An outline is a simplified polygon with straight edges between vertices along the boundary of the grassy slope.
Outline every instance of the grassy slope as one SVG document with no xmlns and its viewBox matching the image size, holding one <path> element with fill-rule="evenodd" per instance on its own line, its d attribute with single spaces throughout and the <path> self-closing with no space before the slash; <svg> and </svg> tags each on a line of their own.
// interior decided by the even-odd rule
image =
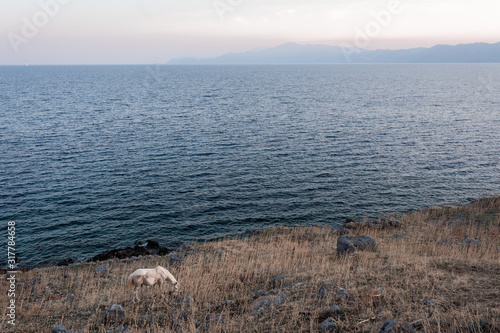
<svg viewBox="0 0 500 333">
<path fill-rule="evenodd" d="M 333 316 L 341 330 L 351 332 L 377 332 L 387 319 L 411 322 L 424 319 L 413 325 L 418 332 L 475 332 L 500 330 L 500 198 L 487 198 L 462 207 L 433 209 L 412 212 L 398 217 L 402 224 L 401 228 L 377 230 L 371 229 L 356 230 L 351 233 L 369 235 L 377 239 L 377 250 L 358 252 L 344 259 L 336 256 L 337 235 L 327 227 L 274 228 L 249 237 L 195 245 L 181 264 L 170 264 L 167 257 L 146 258 L 106 262 L 111 271 L 103 277 L 94 275 L 94 269 L 100 264 L 85 264 L 61 268 L 35 269 L 18 275 L 18 317 L 15 331 L 5 321 L 7 297 L 0 298 L 0 311 L 3 330 L 7 332 L 50 332 L 53 325 L 62 324 L 71 329 L 85 328 L 101 332 L 118 325 L 105 326 L 102 319 L 106 308 L 116 302 L 127 310 L 126 326 L 137 332 L 201 331 L 254 332 L 318 332 L 323 319 Z M 191 295 L 195 300 L 190 310 L 188 323 L 174 322 L 173 313 L 183 307 L 175 302 L 178 297 L 150 288 L 142 290 L 141 302 L 134 304 L 126 282 L 127 275 L 140 267 L 153 267 L 158 264 L 167 267 L 180 282 L 182 296 Z M 257 297 L 250 294 L 260 289 L 274 290 L 271 296 L 284 291 L 288 300 L 282 305 L 254 314 L 248 307 Z M 318 289 L 328 283 L 345 288 L 353 298 L 342 298 L 333 292 L 323 299 L 316 298 Z M 158 323 L 138 326 L 138 319 L 153 313 L 165 314 Z M 206 315 L 220 312 L 225 324 L 206 325 Z M 467 246 L 457 244 L 467 238 L 480 239 L 479 245 Z M 327 310 L 335 303 L 343 310 L 340 314 L 330 315 Z M 446 237 L 454 239 L 451 245 L 438 246 Z M 73 302 L 64 301 L 71 292 L 76 296 Z M 2 282 L 0 293 L 6 295 L 7 284 Z M 421 300 L 435 300 L 435 305 L 425 305 Z M 408 233 L 406 237 L 394 238 L 399 233 Z M 202 325 L 195 330 L 194 318 Z M 221 255 L 215 252 L 220 249 L 225 250 Z M 284 279 L 277 281 L 279 275 L 284 275 Z"/>
</svg>

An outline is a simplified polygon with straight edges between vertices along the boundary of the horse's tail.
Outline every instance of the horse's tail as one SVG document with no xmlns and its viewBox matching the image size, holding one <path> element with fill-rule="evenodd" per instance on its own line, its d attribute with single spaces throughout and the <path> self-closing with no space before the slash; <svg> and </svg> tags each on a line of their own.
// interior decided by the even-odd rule
<svg viewBox="0 0 500 333">
<path fill-rule="evenodd" d="M 128 278 L 128 284 L 130 287 L 134 287 L 135 285 L 133 279 L 133 274 L 130 274 Z"/>
</svg>

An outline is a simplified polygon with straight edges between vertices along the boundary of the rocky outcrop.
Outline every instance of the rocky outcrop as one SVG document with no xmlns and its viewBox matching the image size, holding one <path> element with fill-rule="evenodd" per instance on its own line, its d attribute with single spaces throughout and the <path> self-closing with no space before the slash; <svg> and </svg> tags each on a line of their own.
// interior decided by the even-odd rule
<svg viewBox="0 0 500 333">
<path fill-rule="evenodd" d="M 169 253 L 169 249 L 160 246 L 158 242 L 149 240 L 145 243 L 141 244 L 137 241 L 134 247 L 119 248 L 103 252 L 95 256 L 88 260 L 89 262 L 102 261 L 113 259 L 122 259 L 141 256 L 154 255 L 165 255 Z"/>
</svg>

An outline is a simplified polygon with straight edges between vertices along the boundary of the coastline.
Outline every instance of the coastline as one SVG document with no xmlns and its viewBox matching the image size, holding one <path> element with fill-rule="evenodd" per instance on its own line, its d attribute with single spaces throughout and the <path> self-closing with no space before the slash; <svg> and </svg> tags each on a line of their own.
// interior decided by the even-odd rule
<svg viewBox="0 0 500 333">
<path fill-rule="evenodd" d="M 17 282 L 18 326 L 24 332 L 50 331 L 55 325 L 62 325 L 74 331 L 103 332 L 122 328 L 131 332 L 210 331 L 244 331 L 305 330 L 318 331 L 332 323 L 342 331 L 377 331 L 385 325 L 419 331 L 455 331 L 492 332 L 500 327 L 500 283 L 497 278 L 500 273 L 500 248 L 498 244 L 500 233 L 500 196 L 477 200 L 464 206 L 442 207 L 359 221 L 347 220 L 344 227 L 336 230 L 326 226 L 274 227 L 251 234 L 184 245 L 161 256 L 149 256 L 93 262 L 74 263 L 68 266 L 34 267 L 19 273 Z M 137 268 L 152 267 L 158 264 L 164 266 L 181 282 L 180 296 L 165 295 L 152 288 L 143 290 L 143 301 L 136 304 L 131 302 L 125 278 Z M 371 237 L 377 245 L 366 249 L 356 248 L 345 256 L 337 253 L 342 235 Z M 120 304 L 126 312 L 122 321 L 113 323 L 104 320 L 106 310 L 113 304 Z M 4 314 L 1 323 L 6 332 L 17 332 L 6 322 Z M 7 299 L 1 299 L 0 308 L 7 309 Z M 190 296 L 194 304 L 178 301 Z M 1 292 L 6 292 L 4 283 Z"/>
<path fill-rule="evenodd" d="M 78 266 L 94 262 L 102 262 L 127 259 L 132 260 L 138 260 L 148 258 L 159 257 L 178 252 L 190 244 L 217 242 L 223 240 L 233 238 L 249 237 L 260 233 L 264 230 L 271 229 L 278 227 L 283 227 L 283 225 L 276 225 L 268 228 L 256 229 L 245 233 L 241 233 L 201 240 L 194 240 L 190 242 L 184 242 L 175 248 L 165 247 L 155 240 L 138 240 L 126 247 L 110 248 L 103 251 L 83 260 L 73 260 L 72 256 L 56 262 L 56 260 L 31 266 L 18 266 L 17 271 L 25 272 L 35 269 L 46 269 L 55 267 Z M 352 224 L 352 222 L 360 223 L 374 221 L 380 221 L 388 219 L 396 219 L 400 216 L 407 214 L 416 210 L 410 210 L 406 212 L 396 212 L 375 217 L 365 217 L 362 219 L 347 218 L 342 224 L 335 226 L 330 226 L 333 232 L 341 233 L 346 229 L 346 225 Z M 468 205 L 478 200 L 483 200 L 482 199 L 470 200 L 466 204 L 457 203 L 450 205 L 435 206 L 419 209 L 423 210 L 449 208 L 456 208 Z M 306 228 L 311 225 L 294 225 L 285 227 L 298 228 Z M 0 270 L 0 275 L 7 273 L 8 269 L 5 264 Z M 326 225 L 317 225 L 317 227 L 330 227 Z"/>
</svg>

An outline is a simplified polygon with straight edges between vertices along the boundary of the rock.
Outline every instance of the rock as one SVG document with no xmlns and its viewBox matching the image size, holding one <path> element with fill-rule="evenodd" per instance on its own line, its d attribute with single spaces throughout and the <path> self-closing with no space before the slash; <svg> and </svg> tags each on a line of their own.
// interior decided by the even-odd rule
<svg viewBox="0 0 500 333">
<path fill-rule="evenodd" d="M 219 313 L 216 313 L 212 314 L 208 314 L 206 317 L 206 323 L 208 326 L 213 325 L 224 325 L 225 323 L 220 314 Z"/>
<path fill-rule="evenodd" d="M 398 322 L 396 321 L 386 320 L 380 330 L 379 333 L 385 333 L 393 331 L 394 326 L 398 324 Z"/>
<path fill-rule="evenodd" d="M 57 263 L 57 266 L 68 266 L 70 264 L 74 263 L 74 260 L 72 258 L 68 258 L 66 259 L 65 259 Z"/>
<path fill-rule="evenodd" d="M 406 233 L 401 233 L 399 234 L 394 236 L 395 239 L 401 238 L 409 235 Z"/>
<path fill-rule="evenodd" d="M 109 269 L 110 268 L 106 265 L 99 265 L 94 271 L 94 275 L 103 276 L 104 276 L 108 273 Z"/>
<path fill-rule="evenodd" d="M 182 252 L 171 252 L 169 256 L 169 262 L 172 264 L 179 263 L 183 261 L 185 257 L 185 254 Z"/>
<path fill-rule="evenodd" d="M 191 306 L 193 304 L 194 300 L 191 296 L 185 296 L 185 297 L 178 299 L 176 303 L 181 306 Z"/>
<path fill-rule="evenodd" d="M 411 326 L 406 323 L 402 323 L 397 321 L 392 320 L 389 320 L 385 321 L 382 327 L 379 332 L 380 333 L 407 333 L 414 332 L 414 331 L 411 327 Z"/>
<path fill-rule="evenodd" d="M 401 227 L 401 223 L 402 224 L 399 220 L 392 219 L 388 219 L 387 222 L 388 226 L 395 227 Z"/>
<path fill-rule="evenodd" d="M 159 243 L 155 241 L 151 240 L 148 240 L 146 243 L 146 248 L 150 249 L 154 249 L 158 250 L 160 247 Z"/>
<path fill-rule="evenodd" d="M 435 300 L 426 300 L 425 302 L 424 300 L 424 305 L 431 306 L 435 305 Z"/>
<path fill-rule="evenodd" d="M 174 311 L 173 314 L 174 321 L 175 323 L 179 323 L 181 321 L 188 321 L 189 317 L 191 316 L 191 312 L 184 310 L 182 311 Z"/>
<path fill-rule="evenodd" d="M 108 333 L 128 333 L 130 331 L 129 328 L 126 328 L 122 325 L 116 327 L 112 330 L 108 331 Z"/>
<path fill-rule="evenodd" d="M 252 312 L 259 312 L 268 308 L 271 306 L 272 302 L 271 298 L 268 296 L 261 296 L 251 303 L 249 311 Z"/>
<path fill-rule="evenodd" d="M 101 253 L 88 260 L 89 262 L 98 261 L 103 261 L 111 259 L 121 259 L 130 258 L 141 255 L 147 255 L 151 253 L 148 250 L 141 246 L 137 245 L 133 247 L 135 248 L 127 247 L 128 248 L 115 249 Z"/>
<path fill-rule="evenodd" d="M 354 252 L 355 250 L 359 250 L 372 249 L 376 248 L 376 242 L 372 237 L 368 236 L 357 236 L 343 235 L 338 238 L 337 245 L 337 254 L 340 255 Z"/>
<path fill-rule="evenodd" d="M 333 318 L 329 318 L 327 319 L 321 323 L 321 330 L 324 332 L 332 332 L 338 329 L 338 327 L 334 319 Z"/>
<path fill-rule="evenodd" d="M 341 312 L 341 310 L 339 306 L 335 305 L 334 305 L 330 308 L 329 312 L 333 314 L 337 314 Z"/>
<path fill-rule="evenodd" d="M 339 297 L 344 298 L 350 297 L 349 296 L 348 292 L 344 289 L 342 288 L 338 288 L 338 289 L 337 293 Z"/>
<path fill-rule="evenodd" d="M 276 282 L 280 282 L 284 281 L 285 277 L 284 275 L 280 275 L 276 278 Z"/>
<path fill-rule="evenodd" d="M 257 313 L 264 310 L 282 305 L 286 301 L 287 297 L 287 295 L 283 293 L 279 293 L 274 299 L 269 296 L 261 296 L 252 302 L 249 307 L 249 311 L 253 313 Z"/>
<path fill-rule="evenodd" d="M 66 300 L 67 302 L 71 302 L 74 301 L 75 297 L 75 295 L 73 294 L 71 294 L 67 296 Z"/>
<path fill-rule="evenodd" d="M 333 233 L 340 236 L 343 235 L 348 234 L 349 232 L 349 228 L 348 230 L 345 226 L 341 226 L 341 227 L 332 228 Z"/>
<path fill-rule="evenodd" d="M 387 218 L 381 218 L 377 219 L 368 219 L 363 221 L 359 221 L 352 219 L 346 219 L 343 227 L 347 229 L 356 229 L 364 227 L 371 228 L 375 228 L 382 229 L 390 227 L 400 227 L 401 223 L 399 220 Z"/>
<path fill-rule="evenodd" d="M 347 298 L 349 297 L 349 293 L 343 288 L 338 288 L 334 286 L 331 284 L 328 284 L 324 285 L 319 289 L 317 294 L 317 298 L 324 298 L 328 296 L 328 294 L 329 294 L 335 291 L 340 298 Z"/>
<path fill-rule="evenodd" d="M 323 298 L 327 296 L 328 294 L 334 290 L 334 288 L 332 284 L 325 284 L 327 285 L 323 285 L 318 291 L 317 296 L 319 298 Z"/>
<path fill-rule="evenodd" d="M 164 247 L 160 247 L 158 250 L 158 255 L 161 256 L 167 255 L 170 251 L 169 249 Z"/>
<path fill-rule="evenodd" d="M 84 333 L 89 332 L 85 329 L 80 329 L 75 331 L 66 329 L 65 326 L 61 325 L 57 325 L 52 328 L 52 333 Z"/>
<path fill-rule="evenodd" d="M 262 289 L 261 289 L 257 291 L 257 295 L 262 296 L 264 296 L 266 293 L 266 291 Z"/>
<path fill-rule="evenodd" d="M 461 241 L 460 245 L 465 246 L 475 246 L 479 245 L 479 241 L 480 242 L 478 239 L 468 238 L 469 239 L 465 239 L 462 243 Z"/>
<path fill-rule="evenodd" d="M 286 294 L 282 293 L 281 293 L 272 301 L 271 306 L 272 307 L 277 307 L 284 303 L 285 302 L 287 298 Z"/>
<path fill-rule="evenodd" d="M 125 319 L 126 313 L 123 307 L 117 304 L 114 304 L 108 308 L 105 314 L 105 322 L 110 323 L 122 323 Z"/>
<path fill-rule="evenodd" d="M 57 325 L 52 328 L 52 333 L 67 333 L 70 331 L 66 329 L 65 326 L 61 325 Z"/>
<path fill-rule="evenodd" d="M 168 249 L 160 246 L 158 242 L 149 239 L 146 243 L 142 244 L 137 241 L 133 247 L 120 248 L 102 252 L 87 261 L 90 262 L 103 261 L 113 259 L 121 259 L 152 255 L 166 255 L 169 251 Z"/>
<path fill-rule="evenodd" d="M 220 249 L 218 250 L 217 250 L 214 252 L 218 255 L 222 255 L 224 252 L 224 250 Z"/>
<path fill-rule="evenodd" d="M 452 238 L 446 238 L 445 240 L 441 241 L 436 244 L 438 246 L 453 245 L 454 242 Z"/>
</svg>

